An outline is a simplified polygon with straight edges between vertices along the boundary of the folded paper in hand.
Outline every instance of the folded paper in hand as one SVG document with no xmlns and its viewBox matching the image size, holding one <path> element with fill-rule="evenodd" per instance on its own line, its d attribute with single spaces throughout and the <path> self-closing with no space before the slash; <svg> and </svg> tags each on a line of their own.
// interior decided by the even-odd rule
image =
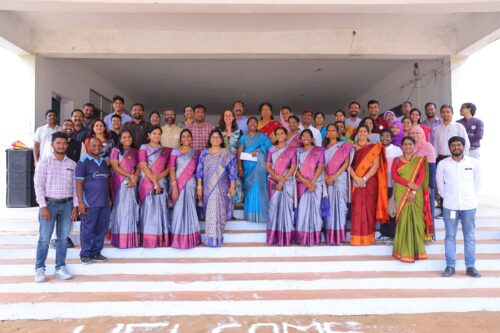
<svg viewBox="0 0 500 333">
<path fill-rule="evenodd" d="M 243 151 L 240 155 L 240 160 L 252 161 L 257 162 L 257 157 L 252 156 L 252 154 L 244 152 Z"/>
</svg>

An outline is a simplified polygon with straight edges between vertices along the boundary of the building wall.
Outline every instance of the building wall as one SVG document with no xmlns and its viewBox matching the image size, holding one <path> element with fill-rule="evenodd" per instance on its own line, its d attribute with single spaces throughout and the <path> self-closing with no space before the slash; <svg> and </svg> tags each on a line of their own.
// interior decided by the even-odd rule
<svg viewBox="0 0 500 333">
<path fill-rule="evenodd" d="M 60 96 L 63 100 L 61 107 L 61 119 L 68 118 L 71 112 L 74 108 L 81 108 L 83 104 L 89 101 L 90 93 L 91 88 L 109 99 L 118 94 L 125 98 L 126 106 L 136 100 L 133 95 L 123 91 L 114 83 L 108 82 L 107 80 L 83 65 L 77 60 L 48 58 L 36 56 L 35 95 L 35 121 L 36 127 L 40 126 L 44 124 L 44 112 L 51 108 L 51 102 L 53 94 Z"/>
<path fill-rule="evenodd" d="M 379 101 L 380 105 L 380 112 L 389 110 L 407 100 L 411 101 L 414 106 L 419 108 L 423 112 L 424 106 L 426 102 L 430 101 L 435 103 L 439 106 L 445 103 L 451 103 L 451 79 L 449 58 L 439 60 L 418 60 L 420 74 L 419 75 L 420 79 L 417 84 L 413 74 L 415 61 L 408 61 L 403 64 L 383 78 L 381 78 L 380 82 L 355 99 L 362 104 L 362 108 L 366 110 L 366 104 L 368 100 L 375 99 Z M 357 79 L 362 80 L 362 73 L 357 73 Z"/>
</svg>

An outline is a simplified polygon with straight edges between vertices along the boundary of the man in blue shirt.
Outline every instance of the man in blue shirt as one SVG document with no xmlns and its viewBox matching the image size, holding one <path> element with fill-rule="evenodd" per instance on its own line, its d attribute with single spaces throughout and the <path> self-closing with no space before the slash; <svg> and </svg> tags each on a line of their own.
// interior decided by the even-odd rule
<svg viewBox="0 0 500 333">
<path fill-rule="evenodd" d="M 80 232 L 81 244 L 81 249 L 80 256 L 82 264 L 89 264 L 93 261 L 98 262 L 104 262 L 108 260 L 100 253 L 104 245 L 105 230 L 107 230 L 110 218 L 110 170 L 105 161 L 100 155 L 102 154 L 102 142 L 97 138 L 92 138 L 89 143 L 89 153 L 80 159 L 77 164 L 75 173 L 76 179 L 76 186 L 78 201 L 78 209 L 81 216 L 81 228 Z"/>
<path fill-rule="evenodd" d="M 132 121 L 132 117 L 125 113 L 125 109 L 124 98 L 120 96 L 117 95 L 113 97 L 113 103 L 112 105 L 114 112 L 104 117 L 104 121 L 106 125 L 107 130 L 111 131 L 112 127 L 112 118 L 115 114 L 120 116 L 122 121 L 123 126 L 127 123 Z"/>
<path fill-rule="evenodd" d="M 233 109 L 238 127 L 244 134 L 248 133 L 247 121 L 247 117 L 243 116 L 244 110 L 244 103 L 241 101 L 237 101 L 233 102 Z"/>
</svg>

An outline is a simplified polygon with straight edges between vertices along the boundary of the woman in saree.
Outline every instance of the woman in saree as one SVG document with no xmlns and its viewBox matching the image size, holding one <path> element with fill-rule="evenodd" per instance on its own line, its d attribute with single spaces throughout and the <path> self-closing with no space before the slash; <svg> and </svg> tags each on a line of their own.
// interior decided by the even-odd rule
<svg viewBox="0 0 500 333">
<path fill-rule="evenodd" d="M 321 240 L 321 236 L 323 224 L 321 213 L 321 202 L 324 195 L 326 198 L 326 190 L 322 176 L 325 159 L 323 148 L 314 146 L 313 134 L 310 129 L 306 129 L 301 132 L 301 140 L 304 147 L 297 150 L 297 169 L 296 173 L 297 183 L 298 210 L 296 220 L 295 241 L 299 244 L 310 246 L 319 244 Z"/>
<path fill-rule="evenodd" d="M 159 126 L 152 126 L 148 132 L 148 139 L 149 143 L 141 145 L 138 155 L 139 165 L 142 172 L 139 188 L 139 199 L 141 207 L 139 228 L 143 248 L 149 248 L 162 247 L 170 245 L 169 238 L 168 193 L 168 182 L 167 177 L 169 173 L 168 167 L 171 149 L 162 147 L 160 141 L 162 131 Z"/>
<path fill-rule="evenodd" d="M 430 215 L 430 207 L 429 202 L 424 199 L 424 189 L 427 189 L 429 176 L 426 157 L 420 157 L 415 155 L 415 139 L 408 136 L 403 139 L 403 156 L 397 159 L 393 163 L 391 173 L 393 179 L 395 183 L 396 217 L 396 231 L 393 248 L 393 256 L 403 262 L 412 263 L 416 260 L 426 259 L 425 241 L 426 237 L 433 236 L 429 233 L 430 229 L 426 227 L 426 213 Z M 427 210 L 425 207 L 427 202 Z"/>
<path fill-rule="evenodd" d="M 178 149 L 174 149 L 171 154 L 169 163 L 170 169 L 170 180 L 172 191 L 171 196 L 173 204 L 173 212 L 171 222 L 171 247 L 179 249 L 189 249 L 195 247 L 201 243 L 201 236 L 199 222 L 197 213 L 196 190 L 197 183 L 195 176 L 199 158 L 200 152 L 192 148 L 192 132 L 188 129 L 183 129 L 180 134 L 180 145 Z"/>
<path fill-rule="evenodd" d="M 324 219 L 324 231 L 326 244 L 331 245 L 340 245 L 345 239 L 345 226 L 347 219 L 348 209 L 349 193 L 350 189 L 348 173 L 348 167 L 350 163 L 352 153 L 355 153 L 352 145 L 346 142 L 337 141 L 340 135 L 336 124 L 328 124 L 327 129 L 326 138 L 324 142 L 325 152 L 325 164 L 324 179 L 327 186 L 329 205 L 329 214 Z"/>
<path fill-rule="evenodd" d="M 351 228 L 350 241 L 351 245 L 370 245 L 375 243 L 376 222 L 387 223 L 389 222 L 387 207 L 388 207 L 387 185 L 387 166 L 384 147 L 380 144 L 374 144 L 368 141 L 369 129 L 365 126 L 360 125 L 358 128 L 358 140 L 354 143 L 355 152 L 350 169 L 350 173 L 352 181 L 351 212 Z"/>
<path fill-rule="evenodd" d="M 294 230 L 294 210 L 295 184 L 294 173 L 296 169 L 296 148 L 286 145 L 287 130 L 283 127 L 280 127 L 275 130 L 275 136 L 277 139 L 277 144 L 269 149 L 266 160 L 266 169 L 270 176 L 267 183 L 270 202 L 269 207 L 269 212 L 267 224 L 267 244 L 271 245 L 288 246 L 293 242 Z"/>
<path fill-rule="evenodd" d="M 392 144 L 396 146 L 401 148 L 402 142 L 403 137 L 404 139 L 404 134 L 403 127 L 401 123 L 398 119 L 394 119 L 389 125 L 389 129 L 391 130 L 392 136 Z"/>
<path fill-rule="evenodd" d="M 257 120 L 254 116 L 247 119 L 248 133 L 242 136 L 239 143 L 238 153 L 238 157 L 241 157 L 242 153 L 247 153 L 258 160 L 256 161 L 238 158 L 238 174 L 243 180 L 243 189 L 245 198 L 244 203 L 244 213 L 246 221 L 257 222 L 267 222 L 269 204 L 267 188 L 267 174 L 265 166 L 267 153 L 272 144 L 268 137 L 261 133 L 257 132 Z"/>
<path fill-rule="evenodd" d="M 298 148 L 301 146 L 300 137 L 300 130 L 299 132 L 300 121 L 298 117 L 293 115 L 291 115 L 288 119 L 289 129 L 290 129 L 288 134 L 287 137 L 286 145 L 291 147 Z"/>
<path fill-rule="evenodd" d="M 437 155 L 433 146 L 427 141 L 425 132 L 421 126 L 417 125 L 412 127 L 410 131 L 410 136 L 414 138 L 416 142 L 415 147 L 415 156 L 426 157 L 428 165 L 429 171 L 429 182 L 428 186 L 429 190 L 428 196 L 429 196 L 431 216 L 432 220 L 432 230 L 430 230 L 426 233 L 432 233 L 434 237 L 434 220 L 435 198 L 435 189 L 436 167 L 436 157 Z M 428 195 L 425 189 L 424 190 L 424 195 Z M 427 222 L 426 224 L 428 227 L 429 225 Z M 428 238 L 427 241 L 432 240 Z"/>
<path fill-rule="evenodd" d="M 220 247 L 223 243 L 223 233 L 228 216 L 232 216 L 232 198 L 236 193 L 235 184 L 237 176 L 236 173 L 236 157 L 225 148 L 223 141 L 222 133 L 216 129 L 210 133 L 209 137 L 208 148 L 202 151 L 199 161 L 196 173 L 197 183 L 197 199 L 203 201 L 206 225 L 205 232 L 205 245 L 209 247 Z"/>
<path fill-rule="evenodd" d="M 238 127 L 234 113 L 232 110 L 226 110 L 221 116 L 219 120 L 219 129 L 223 135 L 224 143 L 225 147 L 232 153 L 236 156 L 238 152 L 238 147 L 240 138 L 242 137 L 243 133 Z M 236 194 L 233 198 L 233 202 L 234 204 L 243 202 L 243 185 L 239 177 L 236 182 Z"/>
<path fill-rule="evenodd" d="M 274 120 L 272 112 L 272 106 L 269 102 L 265 102 L 260 105 L 259 110 L 261 115 L 261 119 L 258 123 L 258 131 L 268 136 L 271 141 L 275 143 L 274 130 L 282 125 L 279 121 Z"/>
<path fill-rule="evenodd" d="M 375 127 L 375 123 L 373 119 L 369 117 L 365 117 L 360 123 L 360 126 L 366 126 L 369 130 L 368 139 L 370 143 L 377 144 L 380 142 L 380 134 L 375 132 L 374 131 Z M 356 141 L 358 137 L 356 135 L 355 140 Z"/>
<path fill-rule="evenodd" d="M 111 152 L 110 161 L 113 172 L 111 178 L 111 189 L 113 201 L 113 206 L 110 219 L 111 239 L 111 243 L 114 247 L 121 248 L 131 248 L 139 246 L 138 232 L 137 227 L 139 220 L 139 206 L 136 193 L 136 187 L 139 181 L 140 168 L 138 168 L 138 150 L 131 147 L 133 141 L 132 134 L 129 130 L 125 130 L 120 133 L 118 147 L 114 147 Z"/>
</svg>

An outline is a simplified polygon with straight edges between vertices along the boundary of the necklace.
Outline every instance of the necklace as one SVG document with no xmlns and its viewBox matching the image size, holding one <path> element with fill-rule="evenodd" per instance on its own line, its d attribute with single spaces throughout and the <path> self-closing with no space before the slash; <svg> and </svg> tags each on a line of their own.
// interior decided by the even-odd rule
<svg viewBox="0 0 500 333">
<path fill-rule="evenodd" d="M 410 158 L 411 159 L 407 159 L 405 155 L 403 155 L 403 158 L 407 161 L 405 162 L 410 162 L 413 158 L 414 155 L 412 154 Z"/>
</svg>

